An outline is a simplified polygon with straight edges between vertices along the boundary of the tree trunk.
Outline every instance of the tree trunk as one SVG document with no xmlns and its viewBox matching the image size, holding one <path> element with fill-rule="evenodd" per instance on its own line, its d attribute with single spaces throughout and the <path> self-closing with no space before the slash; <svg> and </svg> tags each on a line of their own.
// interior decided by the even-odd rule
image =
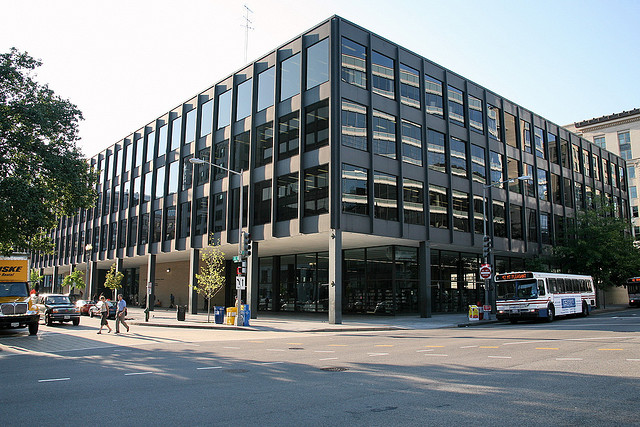
<svg viewBox="0 0 640 427">
<path fill-rule="evenodd" d="M 210 323 L 210 316 L 211 300 L 209 297 L 207 300 L 207 323 Z"/>
</svg>

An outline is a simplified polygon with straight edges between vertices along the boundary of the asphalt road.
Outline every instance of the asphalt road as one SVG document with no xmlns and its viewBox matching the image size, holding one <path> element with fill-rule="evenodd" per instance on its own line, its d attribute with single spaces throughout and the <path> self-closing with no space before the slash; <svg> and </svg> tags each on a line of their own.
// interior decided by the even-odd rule
<svg viewBox="0 0 640 427">
<path fill-rule="evenodd" d="M 378 332 L 306 333 L 198 330 L 136 326 L 128 335 L 96 334 L 95 324 L 84 317 L 81 326 L 42 326 L 37 337 L 0 330 L 0 366 L 2 370 L 0 393 L 0 412 L 3 425 L 104 425 L 113 423 L 137 425 L 369 425 L 468 425 L 473 426 L 514 425 L 640 425 L 636 401 L 640 393 L 640 309 L 626 311 L 545 323 L 496 324 L 479 327 Z"/>
</svg>

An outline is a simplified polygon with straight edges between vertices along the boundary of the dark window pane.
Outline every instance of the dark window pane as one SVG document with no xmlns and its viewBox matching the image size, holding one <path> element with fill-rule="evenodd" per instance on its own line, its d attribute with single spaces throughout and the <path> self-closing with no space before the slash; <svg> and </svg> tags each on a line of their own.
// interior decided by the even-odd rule
<svg viewBox="0 0 640 427">
<path fill-rule="evenodd" d="M 255 201 L 254 214 L 254 223 L 257 225 L 265 224 L 271 222 L 271 202 L 272 184 L 271 180 L 268 180 L 259 182 L 254 185 L 254 197 Z"/>
<path fill-rule="evenodd" d="M 328 199 L 328 165 L 323 165 L 314 168 L 306 169 L 304 173 L 304 216 L 311 216 L 323 214 L 329 212 Z"/>
<path fill-rule="evenodd" d="M 268 122 L 268 123 L 258 126 L 256 130 L 257 134 L 255 164 L 256 167 L 262 166 L 272 162 L 273 148 L 273 122 Z"/>
<path fill-rule="evenodd" d="M 374 51 L 372 53 L 372 88 L 374 93 L 393 99 L 395 95 L 394 86 L 394 62 L 391 58 Z"/>
<path fill-rule="evenodd" d="M 328 145 L 329 139 L 329 128 L 328 124 L 329 116 L 329 109 L 328 100 L 325 100 L 310 106 L 306 108 L 305 147 L 305 151 L 308 151 L 316 149 L 322 146 Z"/>
<path fill-rule="evenodd" d="M 343 99 L 342 104 L 342 144 L 351 147 L 366 151 L 368 150 L 367 139 L 367 111 L 366 107 Z"/>
<path fill-rule="evenodd" d="M 354 166 L 343 164 L 342 171 L 342 212 L 349 213 L 367 215 L 369 214 L 368 203 L 368 170 Z"/>
<path fill-rule="evenodd" d="M 398 192 L 397 177 L 376 171 L 374 173 L 374 217 L 381 219 L 394 221 L 398 221 Z"/>
<path fill-rule="evenodd" d="M 396 158 L 396 120 L 393 116 L 374 110 L 373 115 L 372 132 L 373 130 L 373 149 L 375 154 L 394 159 Z"/>
<path fill-rule="evenodd" d="M 342 70 L 341 77 L 342 81 L 361 87 L 366 89 L 367 85 L 366 78 L 366 48 L 359 44 L 343 37 L 342 40 Z"/>
<path fill-rule="evenodd" d="M 276 207 L 277 221 L 282 221 L 297 218 L 298 214 L 298 176 L 296 172 L 288 175 L 281 176 L 277 178 L 277 205 Z"/>
<path fill-rule="evenodd" d="M 298 112 L 293 113 L 283 117 L 279 121 L 279 146 L 278 159 L 287 158 L 297 154 L 299 150 L 299 125 Z"/>
</svg>

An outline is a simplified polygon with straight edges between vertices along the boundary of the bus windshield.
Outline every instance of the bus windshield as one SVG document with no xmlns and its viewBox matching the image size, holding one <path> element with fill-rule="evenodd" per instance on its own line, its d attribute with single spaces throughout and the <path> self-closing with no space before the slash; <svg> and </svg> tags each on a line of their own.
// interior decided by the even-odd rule
<svg viewBox="0 0 640 427">
<path fill-rule="evenodd" d="M 636 294 L 640 293 L 640 284 L 627 284 L 628 293 L 631 294 Z"/>
<path fill-rule="evenodd" d="M 505 300 L 528 299 L 537 298 L 538 293 L 535 279 L 528 279 L 524 280 L 520 280 L 500 282 L 496 282 L 497 292 L 497 300 Z"/>
</svg>

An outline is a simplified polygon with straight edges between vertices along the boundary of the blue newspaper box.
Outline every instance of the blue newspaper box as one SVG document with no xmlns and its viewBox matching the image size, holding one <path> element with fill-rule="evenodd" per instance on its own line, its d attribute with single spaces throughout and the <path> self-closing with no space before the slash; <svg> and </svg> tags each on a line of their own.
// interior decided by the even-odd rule
<svg viewBox="0 0 640 427">
<path fill-rule="evenodd" d="M 214 309 L 214 322 L 217 324 L 224 324 L 225 307 L 221 306 L 215 306 Z"/>
</svg>

